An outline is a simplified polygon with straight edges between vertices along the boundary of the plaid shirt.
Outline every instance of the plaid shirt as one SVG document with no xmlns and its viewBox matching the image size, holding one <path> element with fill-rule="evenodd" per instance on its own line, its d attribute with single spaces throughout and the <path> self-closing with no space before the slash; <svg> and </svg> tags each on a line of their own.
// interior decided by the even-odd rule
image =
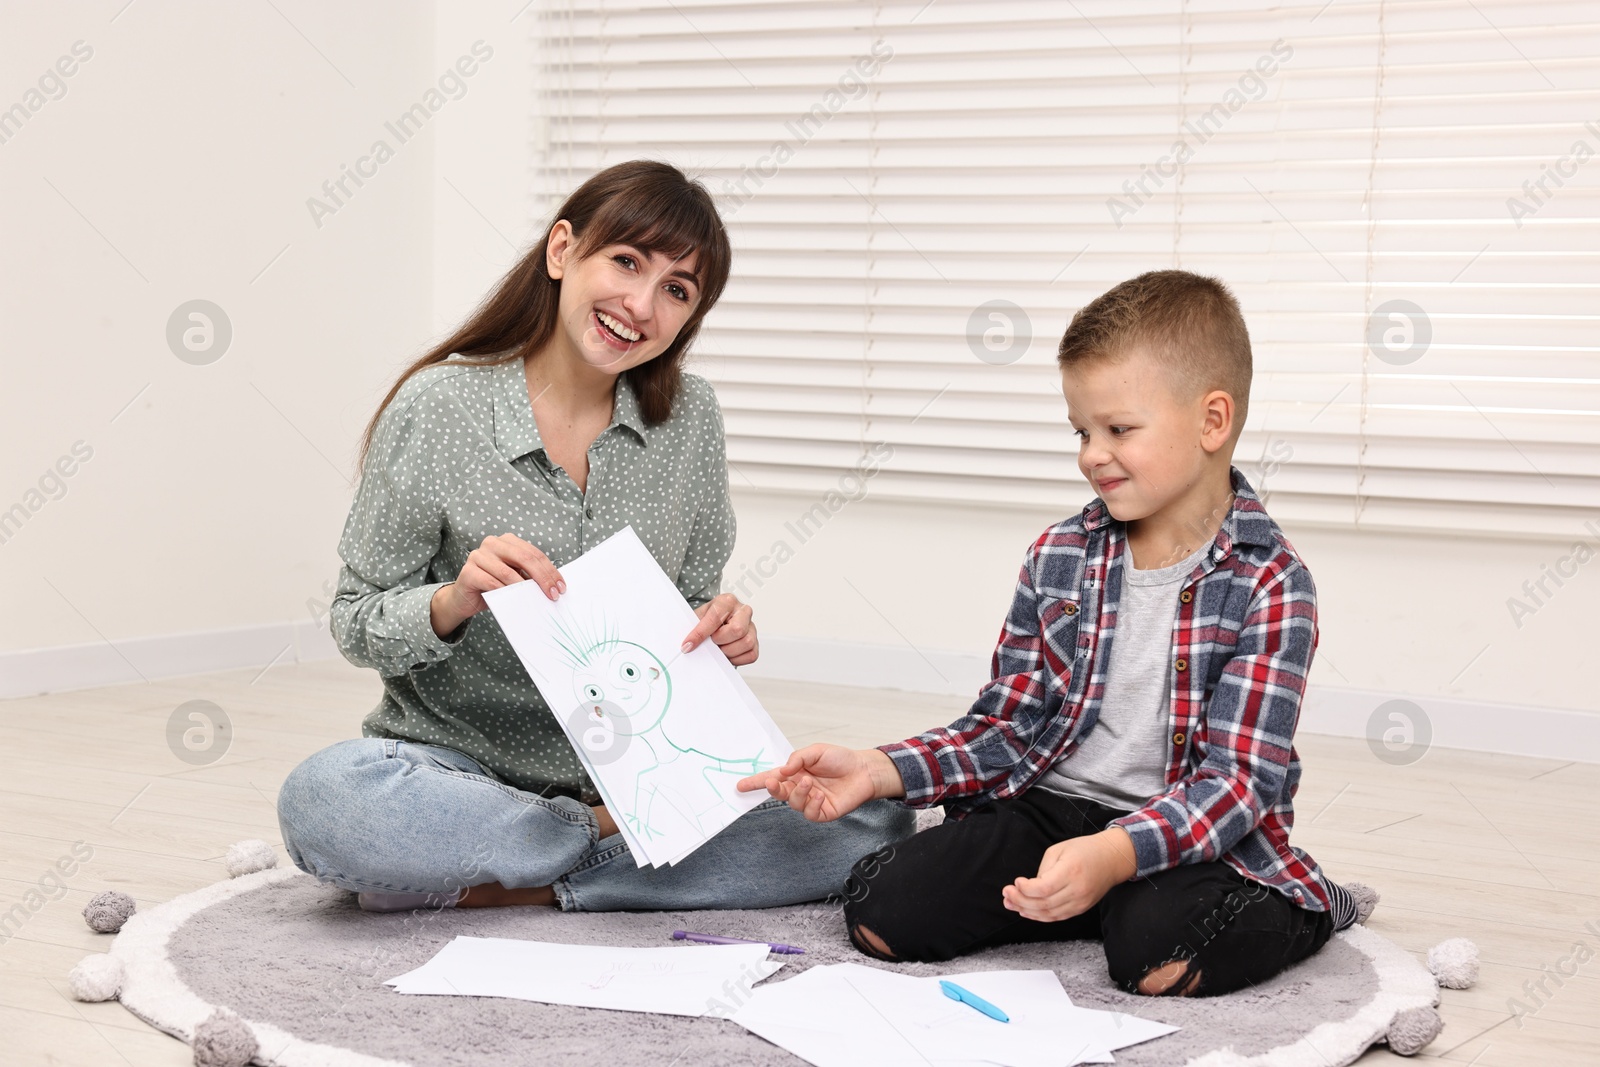
<svg viewBox="0 0 1600 1067">
<path fill-rule="evenodd" d="M 1222 859 L 1244 876 L 1271 886 L 1310 911 L 1333 910 L 1337 930 L 1355 922 L 1355 901 L 1304 852 L 1287 844 L 1301 765 L 1292 743 L 1306 677 L 1317 641 L 1315 589 L 1310 574 L 1240 472 L 1231 472 L 1236 499 L 1207 554 L 1181 588 L 1174 628 L 1165 793 L 1110 824 L 1121 826 L 1133 841 L 1140 877 L 1182 864 Z M 941 803 L 955 819 L 992 800 L 1021 794 L 1062 756 L 1069 756 L 1098 719 L 1114 635 L 1127 551 L 1125 529 L 1097 498 L 1080 515 L 1048 529 L 1030 548 L 992 660 L 991 676 L 968 713 L 949 726 L 878 747 L 892 758 L 905 784 L 905 802 L 915 808 Z"/>
</svg>

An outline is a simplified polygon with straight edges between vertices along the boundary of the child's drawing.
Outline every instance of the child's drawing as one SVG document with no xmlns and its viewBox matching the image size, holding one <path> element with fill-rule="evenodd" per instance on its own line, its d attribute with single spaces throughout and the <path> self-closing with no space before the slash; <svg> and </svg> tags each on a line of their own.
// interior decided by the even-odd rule
<svg viewBox="0 0 1600 1067">
<path fill-rule="evenodd" d="M 783 762 L 793 749 L 727 658 L 708 640 L 686 654 L 677 650 L 697 619 L 685 597 L 632 528 L 627 526 L 561 568 L 570 589 L 551 602 L 536 583 L 519 582 L 483 595 L 511 647 L 559 720 L 607 805 L 637 865 L 659 867 L 680 861 L 767 798 L 736 790 L 737 779 Z"/>
<path fill-rule="evenodd" d="M 573 697 L 578 701 L 566 724 L 594 766 L 608 765 L 631 772 L 631 796 L 620 799 L 626 810 L 619 813 L 637 835 L 646 839 L 669 834 L 677 823 L 703 835 L 725 825 L 728 811 L 738 815 L 718 784 L 776 765 L 773 760 L 763 760 L 764 745 L 747 755 L 739 754 L 737 738 L 706 744 L 692 740 L 682 730 L 674 740 L 672 709 L 673 688 L 670 667 L 646 647 L 622 639 L 604 619 L 592 633 L 557 621 L 554 642 L 573 672 Z"/>
</svg>

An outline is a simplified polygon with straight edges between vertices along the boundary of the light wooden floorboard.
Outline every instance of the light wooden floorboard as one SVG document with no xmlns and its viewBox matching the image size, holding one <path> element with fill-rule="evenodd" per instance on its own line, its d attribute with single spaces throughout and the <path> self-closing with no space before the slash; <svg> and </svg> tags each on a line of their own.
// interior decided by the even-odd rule
<svg viewBox="0 0 1600 1067">
<path fill-rule="evenodd" d="M 0 744 L 15 754 L 0 790 L 0 914 L 19 902 L 77 842 L 94 853 L 0 942 L 0 1063 L 149 1067 L 191 1063 L 188 1049 L 112 1004 L 82 1005 L 66 996 L 65 974 L 82 955 L 103 950 L 109 939 L 88 930 L 79 913 L 94 891 L 121 888 L 147 907 L 226 877 L 220 859 L 230 843 L 251 836 L 280 844 L 274 806 L 278 785 L 297 762 L 319 747 L 353 735 L 380 692 L 374 675 L 337 662 L 280 666 L 0 702 Z M 1600 953 L 1600 938 L 1583 924 L 1600 924 L 1600 825 L 1589 802 L 1600 786 L 1600 765 L 1436 749 L 1406 768 L 1382 763 L 1359 741 L 1310 735 L 1298 741 L 1304 767 L 1293 839 L 1338 879 L 1366 881 L 1384 895 L 1370 925 L 1420 957 L 1445 937 L 1471 937 L 1482 950 L 1482 977 L 1472 990 L 1443 992 L 1445 1032 L 1421 1057 L 1483 1067 L 1600 1063 L 1600 956 L 1558 986 L 1546 976 L 1581 942 Z M 824 740 L 858 747 L 882 743 L 951 721 L 967 707 L 962 699 L 754 679 L 751 684 L 796 746 Z M 209 699 L 227 711 L 235 732 L 225 756 L 200 767 L 180 761 L 167 744 L 167 719 L 180 703 Z M 1534 1006 L 1523 985 L 1543 979 L 1551 992 L 1530 1016 L 1513 1018 L 1512 999 Z M 1361 1058 L 1362 1066 L 1401 1060 L 1380 1048 Z"/>
</svg>

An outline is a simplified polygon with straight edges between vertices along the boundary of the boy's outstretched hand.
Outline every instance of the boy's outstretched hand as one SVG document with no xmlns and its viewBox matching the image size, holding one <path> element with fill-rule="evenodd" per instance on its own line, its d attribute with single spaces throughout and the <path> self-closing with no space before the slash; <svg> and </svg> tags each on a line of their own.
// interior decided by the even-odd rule
<svg viewBox="0 0 1600 1067">
<path fill-rule="evenodd" d="M 1132 877 L 1138 868 L 1131 838 L 1119 827 L 1112 827 L 1099 833 L 1059 842 L 1044 852 L 1037 877 L 1020 877 L 1002 889 L 1005 906 L 1026 918 L 1046 922 L 1061 921 L 1088 911 L 1115 885 Z"/>
<path fill-rule="evenodd" d="M 904 795 L 903 783 L 890 758 L 878 749 L 855 750 L 832 744 L 816 743 L 795 751 L 783 765 L 739 780 L 736 785 L 741 792 L 766 788 L 773 797 L 784 800 L 811 821 L 830 821 L 841 817 L 867 801 L 880 797 Z"/>
</svg>

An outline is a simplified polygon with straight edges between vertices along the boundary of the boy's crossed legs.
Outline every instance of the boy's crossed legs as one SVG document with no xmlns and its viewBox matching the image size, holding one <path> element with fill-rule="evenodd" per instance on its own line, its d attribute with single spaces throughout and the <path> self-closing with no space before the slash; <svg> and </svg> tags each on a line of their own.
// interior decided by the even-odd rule
<svg viewBox="0 0 1600 1067">
<path fill-rule="evenodd" d="M 1099 832 L 1121 812 L 1081 799 L 1032 788 L 862 857 L 845 883 L 845 918 L 852 941 L 863 953 L 886 960 L 941 961 L 1000 944 L 1091 938 L 1103 940 L 1110 976 L 1125 992 L 1155 995 L 1216 995 L 1258 983 L 1317 951 L 1332 934 L 1332 916 L 1299 908 L 1280 893 L 1239 874 L 1222 861 L 1185 865 L 1115 886 L 1094 909 L 1061 922 L 1038 922 L 1006 908 L 1000 890 L 1020 876 L 1034 877 L 1046 849 L 1059 841 Z"/>
</svg>

